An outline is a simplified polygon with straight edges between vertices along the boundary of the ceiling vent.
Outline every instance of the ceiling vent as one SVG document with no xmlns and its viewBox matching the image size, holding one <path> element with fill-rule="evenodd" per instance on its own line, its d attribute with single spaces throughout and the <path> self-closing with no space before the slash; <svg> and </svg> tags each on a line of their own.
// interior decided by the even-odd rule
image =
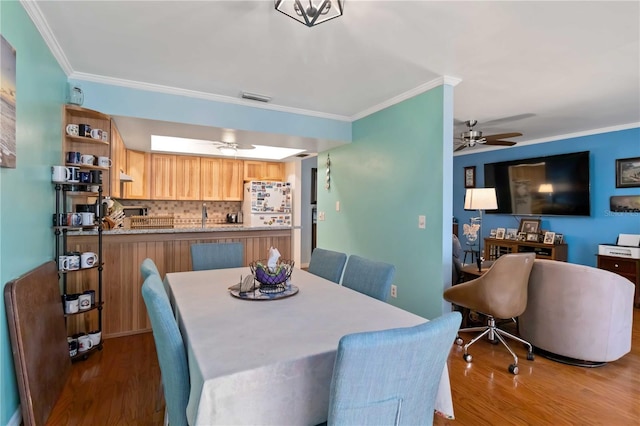
<svg viewBox="0 0 640 426">
<path fill-rule="evenodd" d="M 271 97 L 263 95 L 246 92 L 242 92 L 241 96 L 244 100 L 245 99 L 262 102 L 266 103 L 270 102 L 271 98 Z"/>
<path fill-rule="evenodd" d="M 306 153 L 302 153 L 295 156 L 299 158 L 304 158 L 310 155 L 311 154 Z"/>
</svg>

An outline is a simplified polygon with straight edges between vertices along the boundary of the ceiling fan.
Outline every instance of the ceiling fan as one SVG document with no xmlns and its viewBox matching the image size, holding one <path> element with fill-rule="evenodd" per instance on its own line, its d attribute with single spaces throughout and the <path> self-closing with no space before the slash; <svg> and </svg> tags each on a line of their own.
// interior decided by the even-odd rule
<svg viewBox="0 0 640 426">
<path fill-rule="evenodd" d="M 474 146 L 477 144 L 506 146 L 512 146 L 516 144 L 516 142 L 503 140 L 503 139 L 521 136 L 524 134 L 518 132 L 489 135 L 483 136 L 482 131 L 474 130 L 474 126 L 477 124 L 477 120 L 464 121 L 469 130 L 462 133 L 459 138 L 454 139 L 458 141 L 462 141 L 462 145 L 458 146 L 454 151 L 459 151 L 465 148 Z"/>
<path fill-rule="evenodd" d="M 250 144 L 245 144 L 234 142 L 212 141 L 201 141 L 197 143 L 210 145 L 218 149 L 222 153 L 228 155 L 232 155 L 236 154 L 238 150 L 250 150 L 255 148 L 255 146 Z"/>
</svg>

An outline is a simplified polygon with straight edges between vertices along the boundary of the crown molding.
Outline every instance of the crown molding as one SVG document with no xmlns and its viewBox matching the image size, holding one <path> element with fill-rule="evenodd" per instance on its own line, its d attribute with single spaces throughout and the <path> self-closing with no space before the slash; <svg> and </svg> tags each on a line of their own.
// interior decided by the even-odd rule
<svg viewBox="0 0 640 426">
<path fill-rule="evenodd" d="M 64 73 L 68 76 L 73 73 L 73 69 L 57 40 L 54 36 L 53 33 L 36 2 L 32 0 L 20 0 L 21 4 L 34 24 L 41 35 L 52 54 L 62 69 Z"/>
<path fill-rule="evenodd" d="M 394 105 L 416 96 L 427 91 L 442 85 L 448 85 L 455 86 L 462 81 L 461 79 L 448 76 L 442 76 L 418 86 L 417 87 L 364 110 L 350 117 L 351 121 L 355 121 Z"/>
</svg>

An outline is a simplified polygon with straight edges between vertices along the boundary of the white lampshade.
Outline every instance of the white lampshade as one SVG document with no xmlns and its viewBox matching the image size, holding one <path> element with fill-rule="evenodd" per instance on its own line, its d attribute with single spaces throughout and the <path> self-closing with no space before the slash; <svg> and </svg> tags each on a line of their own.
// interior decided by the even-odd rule
<svg viewBox="0 0 640 426">
<path fill-rule="evenodd" d="M 472 188 L 466 190 L 464 208 L 466 210 L 494 210 L 498 209 L 495 188 Z"/>
</svg>

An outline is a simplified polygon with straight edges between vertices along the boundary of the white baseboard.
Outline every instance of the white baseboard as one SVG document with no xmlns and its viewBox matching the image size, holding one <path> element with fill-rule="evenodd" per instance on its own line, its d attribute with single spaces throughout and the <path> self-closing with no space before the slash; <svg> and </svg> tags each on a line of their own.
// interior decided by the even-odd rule
<svg viewBox="0 0 640 426">
<path fill-rule="evenodd" d="M 22 422 L 21 410 L 21 406 L 19 404 L 17 408 L 17 409 L 9 420 L 7 424 L 7 426 L 20 426 Z"/>
</svg>

